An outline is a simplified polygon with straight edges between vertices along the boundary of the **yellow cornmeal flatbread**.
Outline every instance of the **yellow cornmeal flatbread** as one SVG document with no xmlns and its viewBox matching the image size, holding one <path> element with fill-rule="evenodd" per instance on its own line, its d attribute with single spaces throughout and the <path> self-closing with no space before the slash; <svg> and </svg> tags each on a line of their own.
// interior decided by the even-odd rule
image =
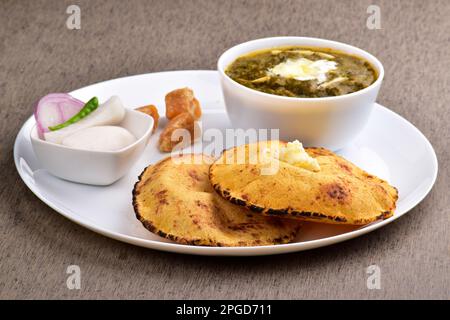
<svg viewBox="0 0 450 320">
<path fill-rule="evenodd" d="M 317 172 L 311 171 L 274 159 L 279 165 L 277 173 L 270 175 L 261 175 L 263 161 L 249 161 L 256 152 L 260 152 L 268 145 L 258 144 L 244 145 L 224 151 L 222 155 L 210 168 L 210 181 L 216 191 L 224 198 L 235 204 L 241 205 L 253 211 L 267 215 L 287 217 L 326 223 L 361 225 L 392 216 L 398 199 L 398 191 L 383 180 L 364 171 L 345 159 L 328 150 L 321 148 L 306 148 L 307 153 L 318 161 L 321 170 Z M 238 154 L 245 155 L 245 162 L 240 162 L 235 161 Z M 275 141 L 266 143 L 277 143 L 284 144 L 284 142 Z"/>
<path fill-rule="evenodd" d="M 251 246 L 287 243 L 294 239 L 302 223 L 293 220 L 262 216 L 251 212 L 239 206 L 234 205 L 220 197 L 213 189 L 208 178 L 209 167 L 214 159 L 204 155 L 184 155 L 176 158 L 167 158 L 156 164 L 145 169 L 141 175 L 133 190 L 133 203 L 136 216 L 148 230 L 161 236 L 183 244 L 188 244 L 210 246 Z"/>
</svg>

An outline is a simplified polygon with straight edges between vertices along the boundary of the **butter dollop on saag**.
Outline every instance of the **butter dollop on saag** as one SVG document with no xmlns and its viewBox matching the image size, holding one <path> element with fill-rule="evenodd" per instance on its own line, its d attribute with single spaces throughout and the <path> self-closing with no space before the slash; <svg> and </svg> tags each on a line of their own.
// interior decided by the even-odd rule
<svg viewBox="0 0 450 320">
<path fill-rule="evenodd" d="M 227 67 L 225 71 L 227 75 L 235 81 L 249 88 L 271 94 L 292 97 L 308 97 L 306 98 L 337 96 L 352 93 L 370 86 L 377 78 L 377 72 L 368 61 L 362 58 L 331 49 L 290 46 L 261 50 L 244 55 L 238 58 Z"/>
</svg>

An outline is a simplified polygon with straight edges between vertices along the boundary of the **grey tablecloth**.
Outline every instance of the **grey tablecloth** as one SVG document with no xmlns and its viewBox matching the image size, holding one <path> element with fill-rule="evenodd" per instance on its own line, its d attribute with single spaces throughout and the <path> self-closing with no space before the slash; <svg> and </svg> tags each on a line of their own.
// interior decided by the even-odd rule
<svg viewBox="0 0 450 320">
<path fill-rule="evenodd" d="M 450 1 L 373 1 L 381 10 L 381 29 L 371 30 L 366 25 L 368 7 L 372 1 L 223 1 L 46 1 L 2 0 L 0 4 L 0 242 L 0 298 L 305 298 L 450 298 L 449 255 L 450 244 L 449 155 L 450 19 Z M 32 102 L 50 92 L 65 92 L 100 81 L 123 76 L 165 70 L 192 69 L 214 69 L 217 57 L 229 46 L 251 39 L 275 35 L 296 35 L 320 37 L 346 42 L 370 51 L 384 63 L 386 76 L 378 101 L 412 122 L 429 138 L 437 153 L 440 164 L 440 172 L 436 185 L 428 197 L 409 214 L 380 230 L 344 243 L 312 251 L 272 257 L 240 258 L 218 258 L 176 255 L 135 247 L 106 238 L 78 226 L 53 211 L 34 196 L 19 178 L 12 161 L 13 141 L 22 124 L 30 115 Z M 67 30 L 66 7 L 75 3 L 81 8 L 81 30 Z M 66 268 L 72 264 L 79 265 L 82 273 L 81 290 L 68 290 Z M 377 264 L 381 271 L 381 290 L 368 290 L 366 266 Z"/>
</svg>

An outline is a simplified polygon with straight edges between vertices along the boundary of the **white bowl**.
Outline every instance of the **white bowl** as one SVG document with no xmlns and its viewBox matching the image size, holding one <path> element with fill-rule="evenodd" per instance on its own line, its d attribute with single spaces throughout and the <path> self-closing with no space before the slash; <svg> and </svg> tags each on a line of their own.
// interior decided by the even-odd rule
<svg viewBox="0 0 450 320">
<path fill-rule="evenodd" d="M 116 181 L 125 175 L 142 154 L 146 146 L 152 131 L 154 119 L 148 115 L 138 111 L 126 109 L 125 117 L 119 125 L 132 133 L 137 139 L 134 143 L 118 151 L 91 151 L 72 148 L 61 145 L 48 142 L 39 138 L 36 126 L 36 124 L 31 131 L 31 141 L 34 152 L 44 168 L 54 175 L 63 179 L 75 182 L 96 185 L 109 185 Z"/>
<path fill-rule="evenodd" d="M 329 40 L 301 37 L 275 37 L 255 40 L 236 45 L 223 53 L 218 60 L 218 67 L 224 99 L 228 115 L 235 128 L 252 129 L 279 129 L 280 139 L 292 141 L 297 138 L 307 146 L 320 146 L 335 150 L 342 148 L 352 140 L 364 127 L 368 121 L 384 76 L 384 70 L 380 61 L 365 51 L 349 45 Z M 377 80 L 368 87 L 356 92 L 340 96 L 317 98 L 295 98 L 269 94 L 245 87 L 227 76 L 224 71 L 235 59 L 244 54 L 257 50 L 290 45 L 294 45 L 310 47 L 322 47 L 335 49 L 364 58 L 375 68 L 378 74 Z"/>
</svg>

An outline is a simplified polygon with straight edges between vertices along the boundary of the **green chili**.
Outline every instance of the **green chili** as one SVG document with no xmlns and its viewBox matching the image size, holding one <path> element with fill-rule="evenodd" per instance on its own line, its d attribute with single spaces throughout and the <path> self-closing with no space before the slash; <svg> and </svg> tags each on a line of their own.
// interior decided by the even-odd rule
<svg viewBox="0 0 450 320">
<path fill-rule="evenodd" d="M 48 127 L 50 131 L 55 131 L 66 127 L 79 121 L 84 118 L 98 108 L 99 102 L 98 104 L 98 99 L 97 97 L 93 97 L 87 102 L 79 112 L 72 117 L 66 121 L 62 123 L 55 126 L 52 126 Z"/>
</svg>

